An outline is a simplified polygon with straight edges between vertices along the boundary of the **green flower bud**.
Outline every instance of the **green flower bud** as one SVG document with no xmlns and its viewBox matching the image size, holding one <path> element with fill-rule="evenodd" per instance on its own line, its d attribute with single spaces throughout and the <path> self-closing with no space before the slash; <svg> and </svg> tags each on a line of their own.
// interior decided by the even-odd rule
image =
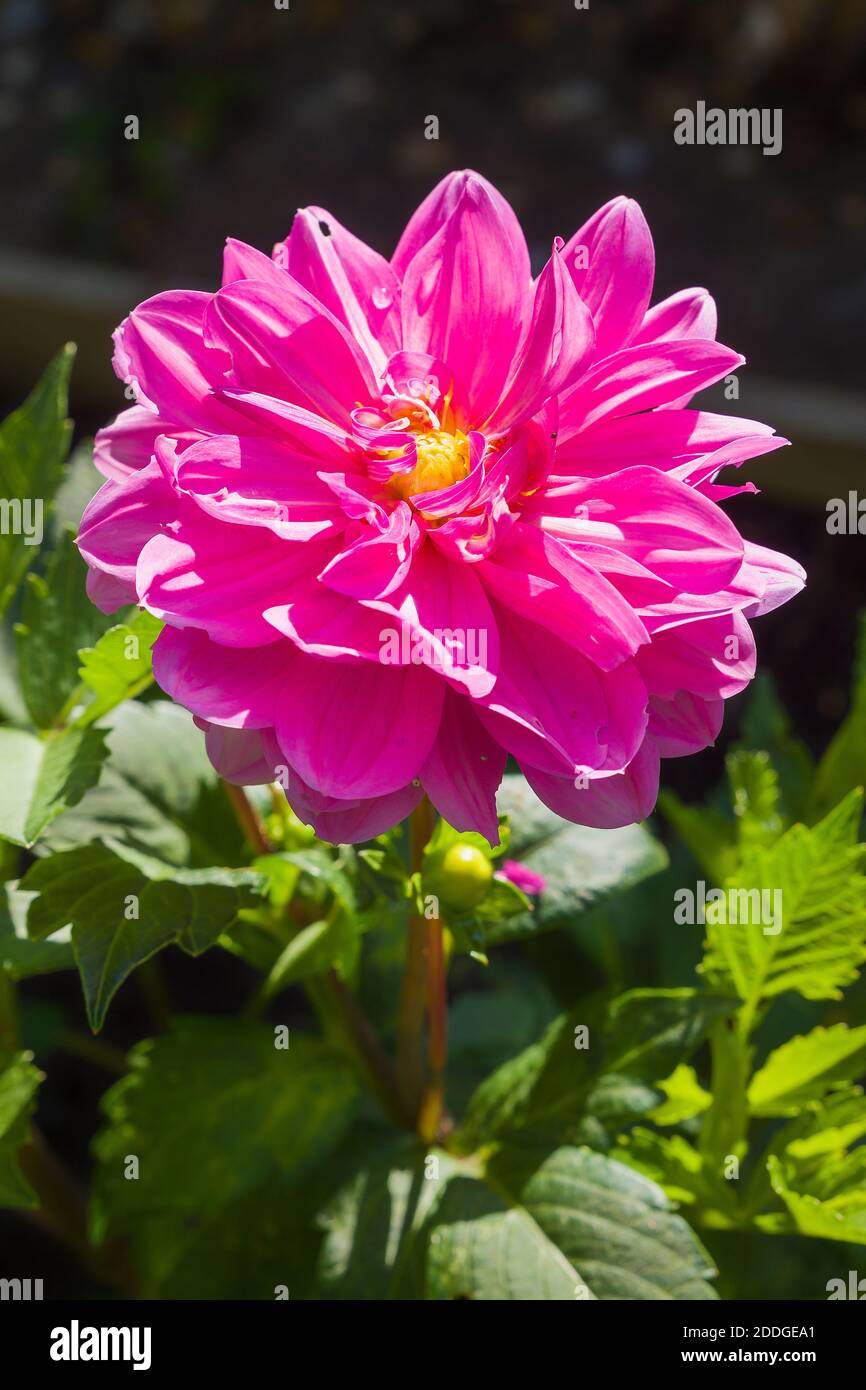
<svg viewBox="0 0 866 1390">
<path fill-rule="evenodd" d="M 445 854 L 438 877 L 442 899 L 451 906 L 466 909 L 474 907 L 481 902 L 488 892 L 493 879 L 493 867 L 489 859 L 478 849 L 469 844 L 454 844 Z"/>
</svg>

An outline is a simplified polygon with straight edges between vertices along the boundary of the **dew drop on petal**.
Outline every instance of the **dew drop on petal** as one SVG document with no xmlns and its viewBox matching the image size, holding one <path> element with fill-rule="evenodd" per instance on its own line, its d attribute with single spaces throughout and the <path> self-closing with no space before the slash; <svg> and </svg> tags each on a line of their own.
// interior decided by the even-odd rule
<svg viewBox="0 0 866 1390">
<path fill-rule="evenodd" d="M 371 295 L 373 306 L 379 310 L 386 310 L 391 306 L 393 299 L 393 295 L 390 289 L 384 286 L 374 287 Z"/>
</svg>

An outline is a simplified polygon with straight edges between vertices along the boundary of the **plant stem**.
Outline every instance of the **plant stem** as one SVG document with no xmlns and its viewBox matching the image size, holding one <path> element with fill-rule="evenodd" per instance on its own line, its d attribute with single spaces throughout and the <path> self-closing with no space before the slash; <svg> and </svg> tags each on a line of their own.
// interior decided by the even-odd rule
<svg viewBox="0 0 866 1390">
<path fill-rule="evenodd" d="M 422 1053 L 427 972 L 425 957 L 427 953 L 427 923 L 414 907 L 408 925 L 405 969 L 397 1023 L 397 1079 L 407 1107 L 415 1116 L 419 1113 L 424 1089 L 424 1071 Z M 424 850 L 433 828 L 434 814 L 429 798 L 425 796 L 411 814 L 409 826 L 410 871 L 414 874 L 420 871 Z"/>
<path fill-rule="evenodd" d="M 74 1253 L 100 1283 L 121 1287 L 131 1298 L 137 1295 L 137 1280 L 124 1245 L 112 1242 L 101 1248 L 94 1248 L 88 1236 L 86 1204 L 84 1197 L 38 1129 L 33 1125 L 28 1142 L 21 1148 L 19 1156 L 22 1171 L 39 1198 L 39 1208 L 30 1213 L 33 1220 Z"/>
<path fill-rule="evenodd" d="M 79 1058 L 116 1075 L 125 1075 L 129 1068 L 126 1058 L 120 1050 L 101 1040 L 73 1030 L 63 1028 L 55 1035 L 53 1041 L 55 1046 L 65 1053 Z"/>
<path fill-rule="evenodd" d="M 351 1057 L 362 1077 L 391 1119 L 400 1127 L 413 1128 L 413 1115 L 406 1107 L 398 1086 L 395 1071 L 379 1040 L 353 994 L 334 971 L 330 970 L 307 984 L 310 997 L 326 1029 L 336 1034 L 336 1039 Z"/>
<path fill-rule="evenodd" d="M 16 1052 L 18 1045 L 18 1018 L 16 986 L 12 977 L 4 968 L 0 967 L 0 1056 Z"/>
<path fill-rule="evenodd" d="M 425 1142 L 430 1142 L 437 1137 L 443 1120 L 445 1075 L 447 1062 L 447 997 L 446 962 L 444 948 L 444 929 L 441 919 L 426 921 L 427 1010 L 428 1014 L 428 1052 L 429 1072 L 426 1089 L 419 1114 L 418 1129 Z"/>
<path fill-rule="evenodd" d="M 323 1027 L 351 1058 L 362 1077 L 394 1122 L 403 1127 L 413 1127 L 413 1115 L 403 1101 L 393 1067 L 355 997 L 332 969 L 303 983 Z M 272 847 L 259 818 L 242 788 L 223 782 L 226 792 L 240 825 L 253 849 L 258 853 L 271 853 Z M 254 1018 L 268 1002 L 261 990 L 250 1003 L 249 1012 Z M 295 903 L 290 903 L 288 913 L 296 927 L 308 925 Z"/>
<path fill-rule="evenodd" d="M 137 978 L 141 992 L 150 1015 L 153 1028 L 160 1033 L 166 1033 L 171 1025 L 173 1010 L 169 991 L 161 965 L 155 958 L 151 957 L 140 964 L 137 973 Z"/>
<path fill-rule="evenodd" d="M 222 784 L 239 824 L 251 848 L 258 854 L 270 854 L 273 849 L 258 813 L 249 800 L 243 787 L 223 781 Z"/>
</svg>

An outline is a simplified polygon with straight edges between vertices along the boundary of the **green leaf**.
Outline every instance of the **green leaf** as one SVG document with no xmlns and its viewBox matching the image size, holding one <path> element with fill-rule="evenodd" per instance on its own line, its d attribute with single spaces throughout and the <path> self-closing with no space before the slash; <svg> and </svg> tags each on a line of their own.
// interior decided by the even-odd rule
<svg viewBox="0 0 866 1390">
<path fill-rule="evenodd" d="M 824 1202 L 810 1194 L 797 1192 L 790 1187 L 782 1163 L 772 1155 L 768 1160 L 768 1170 L 773 1189 L 785 1204 L 796 1231 L 807 1236 L 866 1245 L 866 1200 L 862 1191 L 846 1194 L 832 1202 Z M 866 1174 L 861 1170 L 859 1175 L 862 1182 Z"/>
<path fill-rule="evenodd" d="M 264 990 L 266 997 L 272 998 L 289 985 L 322 974 L 334 965 L 344 979 L 350 972 L 357 958 L 359 939 L 359 925 L 356 919 L 344 912 L 336 911 L 328 918 L 317 921 L 300 929 L 280 954 L 265 981 Z"/>
<path fill-rule="evenodd" d="M 68 343 L 53 360 L 27 400 L 0 425 L 0 498 L 5 509 L 0 530 L 0 616 L 5 612 L 24 574 L 36 557 L 51 504 L 61 480 L 71 427 L 66 417 L 69 374 L 74 356 L 74 347 Z"/>
<path fill-rule="evenodd" d="M 583 1148 L 564 1147 L 542 1156 L 527 1150 L 497 1150 L 478 1174 L 456 1172 L 447 1183 L 419 1233 L 418 1242 L 424 1292 L 427 1299 L 460 1298 L 492 1300 L 709 1299 L 715 1296 L 706 1281 L 715 1274 L 710 1260 L 682 1218 L 672 1213 L 661 1189 L 624 1166 Z"/>
<path fill-rule="evenodd" d="M 85 589 L 86 567 L 77 550 L 72 531 L 66 530 L 60 536 L 57 549 L 52 553 L 44 576 L 29 574 L 22 609 L 22 619 L 15 629 L 20 684 L 30 717 L 38 728 L 47 729 L 54 725 L 78 685 L 78 650 L 98 638 L 111 621 L 90 602 Z"/>
<path fill-rule="evenodd" d="M 761 1116 L 794 1116 L 807 1102 L 821 1099 L 831 1090 L 860 1076 L 866 1068 L 866 1026 L 851 1028 L 841 1023 L 829 1028 L 818 1027 L 807 1035 L 794 1037 L 770 1054 L 763 1067 L 753 1076 L 748 1089 L 748 1101 L 752 1113 Z"/>
<path fill-rule="evenodd" d="M 7 882 L 0 890 L 0 969 L 5 969 L 12 979 L 20 980 L 60 970 L 74 968 L 75 963 L 72 951 L 70 927 L 64 927 L 43 940 L 31 941 L 27 934 L 27 913 L 34 894 L 21 891 L 16 882 Z"/>
<path fill-rule="evenodd" d="M 168 701 L 158 700 L 145 704 L 129 700 L 105 718 L 109 756 L 99 786 L 90 791 L 75 809 L 58 818 L 46 838 L 45 847 L 52 850 L 66 849 L 108 837 L 175 865 L 209 866 L 215 863 L 237 865 L 246 861 L 246 850 L 228 801 L 205 752 L 204 738 L 186 711 Z M 93 729 L 82 733 L 93 736 Z"/>
<path fill-rule="evenodd" d="M 77 805 L 98 780 L 107 751 L 104 732 L 94 729 L 69 729 L 43 739 L 22 730 L 2 728 L 0 732 L 0 760 L 4 773 L 0 799 L 0 838 L 29 849 L 52 821 L 68 808 Z"/>
<path fill-rule="evenodd" d="M 665 1079 L 658 1082 L 658 1087 L 665 1096 L 665 1100 L 649 1112 L 649 1118 L 656 1124 L 662 1126 L 678 1125 L 705 1112 L 712 1102 L 712 1097 L 700 1084 L 692 1066 L 681 1064 Z"/>
<path fill-rule="evenodd" d="M 106 1125 L 93 1144 L 98 1166 L 93 1205 L 93 1229 L 98 1241 L 109 1235 L 130 1235 L 138 1257 L 148 1297 L 181 1286 L 185 1296 L 214 1296 L 218 1282 L 212 1265 L 223 1271 L 230 1291 L 238 1285 L 231 1273 L 231 1249 L 242 1255 L 244 1220 L 250 1252 L 262 1249 L 267 1264 L 255 1275 L 255 1296 L 273 1298 L 274 1282 L 292 1283 L 298 1271 L 292 1248 L 296 1237 L 310 1244 L 309 1187 L 352 1121 L 357 1107 L 357 1088 L 349 1066 L 325 1044 L 292 1032 L 288 1049 L 276 1047 L 274 1030 L 265 1025 L 228 1019 L 180 1017 L 168 1035 L 137 1045 L 130 1057 L 132 1071 L 105 1096 Z M 125 1175 L 129 1155 L 138 1159 L 139 1178 L 132 1182 Z M 278 1244 L 281 1236 L 288 1241 L 280 1267 Z M 287 1279 L 274 1278 L 283 1268 Z"/>
<path fill-rule="evenodd" d="M 778 778 L 766 752 L 740 752 L 730 754 L 726 763 L 730 783 L 735 821 L 741 853 L 772 844 L 782 833 L 784 826 L 779 807 L 780 798 Z"/>
<path fill-rule="evenodd" d="M 484 975 L 484 983 L 489 980 L 490 988 L 467 990 L 456 995 L 449 1010 L 448 1028 L 449 1050 L 447 1097 L 451 1113 L 458 1116 L 464 1113 L 471 1095 L 488 1075 L 535 1041 L 558 1013 L 555 1002 L 536 974 L 522 963 L 499 955 Z"/>
<path fill-rule="evenodd" d="M 277 1175 L 271 1182 L 227 1203 L 185 1214 L 179 1222 L 176 1213 L 155 1213 L 137 1222 L 134 1239 L 136 1261 L 146 1298 L 212 1300 L 272 1300 L 288 1296 L 291 1300 L 308 1298 L 322 1236 L 307 1212 L 298 1209 L 297 1192 Z"/>
<path fill-rule="evenodd" d="M 123 701 L 133 698 L 149 686 L 153 681 L 151 660 L 152 646 L 164 625 L 145 610 L 140 610 L 127 622 L 112 627 L 100 637 L 95 646 L 82 648 L 78 653 L 80 664 L 79 677 L 93 697 L 75 722 L 80 726 L 91 723 L 103 717 Z"/>
<path fill-rule="evenodd" d="M 485 942 L 491 945 L 536 935 L 566 925 L 582 912 L 664 868 L 668 860 L 664 850 L 644 826 L 636 825 L 614 830 L 601 830 L 575 825 L 558 817 L 540 802 L 522 776 L 508 775 L 503 779 L 498 798 L 499 811 L 508 815 L 511 832 L 508 854 L 545 878 L 546 885 L 531 912 L 507 917 L 485 930 Z"/>
<path fill-rule="evenodd" d="M 706 1282 L 714 1273 L 709 1257 L 657 1187 L 624 1166 L 586 1149 L 564 1146 L 552 1151 L 498 1150 L 482 1161 L 460 1161 L 440 1152 L 414 1162 L 398 1156 L 362 1165 L 322 1216 L 326 1232 L 317 1276 L 320 1295 L 329 1299 L 381 1299 L 563 1301 L 609 1299 L 711 1299 L 715 1295 Z"/>
<path fill-rule="evenodd" d="M 44 1075 L 32 1064 L 32 1053 L 20 1052 L 0 1064 L 0 1207 L 31 1208 L 38 1206 L 38 1199 L 19 1168 L 18 1153 L 29 1133 L 29 1120 L 35 1104 L 35 1094 Z"/>
<path fill-rule="evenodd" d="M 795 1229 L 806 1235 L 866 1244 L 866 1146 L 861 1142 L 866 1134 L 866 1099 L 858 1086 L 834 1093 L 821 1102 L 810 1103 L 804 1112 L 775 1135 L 767 1156 L 767 1177 L 772 1191 L 783 1204 Z M 772 1213 L 760 1218 L 759 1225 L 769 1231 L 783 1229 Z"/>
<path fill-rule="evenodd" d="M 172 942 L 193 956 L 202 952 L 233 926 L 239 912 L 264 885 L 255 871 L 222 869 L 181 870 L 140 855 L 114 841 L 57 853 L 32 865 L 22 881 L 22 890 L 36 894 L 28 910 L 28 933 L 37 940 L 71 923 L 73 952 L 80 972 L 90 1024 L 95 1033 L 103 1026 L 107 1007 L 119 987 L 138 965 Z"/>
<path fill-rule="evenodd" d="M 866 880 L 861 871 L 862 850 L 857 841 L 863 794 L 853 793 L 813 829 L 795 824 L 772 847 L 747 851 L 736 874 L 726 884 L 727 898 L 707 912 L 707 951 L 704 968 L 710 979 L 725 989 L 732 988 L 753 1011 L 761 1001 L 793 989 L 810 999 L 839 998 L 841 987 L 853 982 L 866 953 Z M 781 922 L 764 922 L 763 902 L 754 895 L 768 892 L 775 919 L 776 904 L 781 902 Z M 754 910 L 760 900 L 762 911 Z"/>
<path fill-rule="evenodd" d="M 602 1000 L 585 1001 L 569 1013 L 554 1020 L 540 1040 L 504 1064 L 478 1087 L 453 1143 L 463 1153 L 503 1135 L 530 1132 L 550 1140 L 567 1135 L 583 1113 L 592 1090 L 604 1073 L 616 1072 L 644 1082 L 667 1074 L 699 1045 L 714 1020 L 730 1009 L 730 1003 L 687 989 L 663 991 L 641 990 L 628 992 L 606 1007 Z"/>
<path fill-rule="evenodd" d="M 657 1184 L 671 1201 L 691 1208 L 695 1218 L 715 1228 L 723 1228 L 735 1224 L 735 1183 L 724 1178 L 722 1168 L 707 1160 L 685 1136 L 677 1134 L 660 1134 L 639 1126 L 620 1138 L 615 1157 Z"/>
</svg>

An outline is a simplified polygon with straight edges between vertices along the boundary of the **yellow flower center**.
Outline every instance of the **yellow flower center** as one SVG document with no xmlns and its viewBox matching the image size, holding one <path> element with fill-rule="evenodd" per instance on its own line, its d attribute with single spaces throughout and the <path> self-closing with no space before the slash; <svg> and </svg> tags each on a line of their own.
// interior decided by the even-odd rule
<svg viewBox="0 0 866 1390">
<path fill-rule="evenodd" d="M 394 474 L 389 484 L 391 491 L 400 497 L 407 500 L 417 494 L 441 490 L 466 477 L 470 467 L 469 441 L 461 431 L 430 430 L 416 434 L 417 464 L 410 473 Z"/>
</svg>

